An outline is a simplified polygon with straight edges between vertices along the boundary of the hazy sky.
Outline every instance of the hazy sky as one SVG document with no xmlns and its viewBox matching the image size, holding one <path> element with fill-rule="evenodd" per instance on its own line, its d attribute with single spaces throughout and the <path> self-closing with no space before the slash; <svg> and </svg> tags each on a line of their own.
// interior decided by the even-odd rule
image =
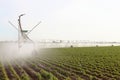
<svg viewBox="0 0 120 80">
<path fill-rule="evenodd" d="M 22 25 L 24 29 L 30 29 L 40 21 L 42 21 L 42 23 L 29 35 L 31 39 L 35 40 L 46 39 L 53 39 L 78 40 L 105 41 L 120 41 L 120 0 L 0 0 L 0 40 L 17 40 L 17 32 L 8 22 L 9 19 L 14 25 L 18 26 L 17 21 L 19 15 L 23 13 L 27 14 L 26 15 L 22 17 Z"/>
</svg>

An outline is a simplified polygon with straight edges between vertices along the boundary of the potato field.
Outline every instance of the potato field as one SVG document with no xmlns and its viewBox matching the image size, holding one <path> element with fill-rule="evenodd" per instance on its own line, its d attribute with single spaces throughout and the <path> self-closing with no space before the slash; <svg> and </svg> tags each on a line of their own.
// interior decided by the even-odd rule
<svg viewBox="0 0 120 80">
<path fill-rule="evenodd" d="M 15 60 L 12 62 L 8 61 L 5 63 L 1 62 L 0 65 L 0 80 L 120 80 L 120 47 L 118 46 L 110 46 L 108 47 L 91 47 L 67 48 L 53 48 L 43 49 L 36 53 L 31 57 L 26 59 L 19 60 Z"/>
</svg>

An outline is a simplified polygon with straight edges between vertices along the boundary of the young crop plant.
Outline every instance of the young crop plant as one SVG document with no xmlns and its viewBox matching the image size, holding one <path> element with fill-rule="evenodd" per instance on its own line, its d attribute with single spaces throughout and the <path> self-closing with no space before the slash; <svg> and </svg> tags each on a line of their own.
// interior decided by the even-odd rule
<svg viewBox="0 0 120 80">
<path fill-rule="evenodd" d="M 72 78 L 68 77 L 63 80 L 72 80 L 70 79 Z"/>
<path fill-rule="evenodd" d="M 42 77 L 46 80 L 58 80 L 54 75 L 42 69 L 41 72 L 40 72 Z"/>
<path fill-rule="evenodd" d="M 9 80 L 5 71 L 5 69 L 2 63 L 0 61 L 0 80 Z"/>
<path fill-rule="evenodd" d="M 26 74 L 22 74 L 21 77 L 22 80 L 30 80 L 30 79 Z"/>
<path fill-rule="evenodd" d="M 42 78 L 39 72 L 37 72 L 36 75 L 38 78 L 38 80 L 42 80 Z"/>
<path fill-rule="evenodd" d="M 20 78 L 16 72 L 13 68 L 13 66 L 9 63 L 7 63 L 7 66 L 4 66 L 6 71 L 7 75 L 9 78 L 10 79 L 20 80 Z"/>
<path fill-rule="evenodd" d="M 85 80 L 83 79 L 80 77 L 79 77 L 75 80 Z"/>
<path fill-rule="evenodd" d="M 20 65 L 15 63 L 17 65 L 13 67 L 15 68 L 14 69 L 19 76 L 21 80 L 30 80 L 30 77 L 28 75 Z"/>
</svg>

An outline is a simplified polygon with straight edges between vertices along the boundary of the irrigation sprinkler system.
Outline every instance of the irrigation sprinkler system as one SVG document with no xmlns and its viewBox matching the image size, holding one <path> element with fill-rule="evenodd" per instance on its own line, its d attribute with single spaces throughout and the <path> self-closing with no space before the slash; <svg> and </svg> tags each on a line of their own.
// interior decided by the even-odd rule
<svg viewBox="0 0 120 80">
<path fill-rule="evenodd" d="M 49 48 L 54 47 L 69 47 L 74 46 L 74 47 L 89 46 L 96 46 L 100 45 L 101 46 L 110 45 L 114 46 L 112 45 L 119 45 L 120 43 L 120 42 L 112 42 L 100 41 L 96 41 L 82 40 L 84 41 L 80 40 L 43 40 L 36 43 L 40 45 L 40 47 L 46 48 L 51 47 Z M 31 28 L 31 30 L 26 30 L 22 28 L 24 28 L 21 24 L 21 17 L 25 15 L 26 14 L 22 14 L 18 16 L 18 26 L 16 27 L 13 23 L 9 21 L 10 25 L 12 25 L 12 27 L 14 27 L 18 32 L 18 41 L 17 42 L 19 51 L 25 44 L 30 43 L 34 46 L 33 47 L 35 46 L 35 42 L 32 41 L 28 36 L 41 22 L 41 21 L 37 23 L 34 27 Z"/>
<path fill-rule="evenodd" d="M 30 30 L 24 30 L 22 26 L 21 25 L 21 17 L 25 15 L 26 14 L 21 14 L 20 16 L 19 14 L 18 23 L 18 27 L 17 27 L 13 24 L 11 24 L 13 23 L 9 21 L 9 22 L 18 32 L 18 42 L 17 40 L 18 44 L 18 49 L 20 50 L 24 44 L 25 45 L 27 43 L 32 43 L 34 46 L 34 42 L 28 37 L 28 33 L 29 35 L 41 22 L 41 21 L 36 24 L 38 25 L 36 25 Z"/>
</svg>

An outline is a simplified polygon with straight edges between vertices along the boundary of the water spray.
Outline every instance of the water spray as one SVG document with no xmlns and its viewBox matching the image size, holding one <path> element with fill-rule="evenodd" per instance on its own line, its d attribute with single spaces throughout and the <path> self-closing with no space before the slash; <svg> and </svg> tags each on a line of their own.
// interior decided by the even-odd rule
<svg viewBox="0 0 120 80">
<path fill-rule="evenodd" d="M 19 14 L 18 21 L 18 27 L 16 27 L 16 26 L 12 24 L 13 23 L 9 21 L 9 22 L 12 26 L 13 27 L 18 31 L 18 40 L 14 42 L 6 43 L 3 44 L 2 48 L 2 52 L 0 58 L 1 59 L 3 60 L 1 61 L 9 61 L 17 59 L 25 58 L 29 57 L 33 54 L 37 52 L 37 50 L 36 52 L 37 48 L 35 42 L 31 40 L 28 36 L 41 22 L 41 21 L 30 30 L 24 30 L 21 24 L 21 17 L 22 17 L 26 14 L 21 14 L 20 16 Z"/>
</svg>

